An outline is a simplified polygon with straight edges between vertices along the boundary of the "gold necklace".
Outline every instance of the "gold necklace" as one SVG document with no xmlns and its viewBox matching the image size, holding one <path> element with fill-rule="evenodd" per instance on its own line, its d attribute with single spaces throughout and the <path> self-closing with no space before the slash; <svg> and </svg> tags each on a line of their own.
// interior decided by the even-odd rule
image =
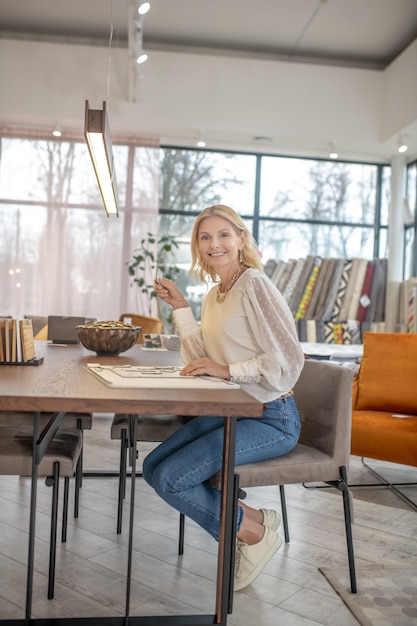
<svg viewBox="0 0 417 626">
<path fill-rule="evenodd" d="M 232 278 L 227 285 L 223 294 L 220 290 L 222 287 L 222 281 L 217 287 L 216 299 L 218 303 L 223 303 L 227 295 L 234 285 L 242 273 L 244 269 L 243 263 L 240 263 L 238 268 L 236 272 Z"/>
</svg>

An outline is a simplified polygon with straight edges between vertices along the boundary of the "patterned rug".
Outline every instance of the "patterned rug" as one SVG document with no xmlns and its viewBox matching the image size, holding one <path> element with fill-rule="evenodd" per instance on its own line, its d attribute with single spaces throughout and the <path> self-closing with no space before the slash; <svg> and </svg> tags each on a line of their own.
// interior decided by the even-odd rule
<svg viewBox="0 0 417 626">
<path fill-rule="evenodd" d="M 351 594 L 349 574 L 347 569 L 338 570 L 327 568 L 318 568 L 339 595 L 362 626 L 408 626 L 417 625 L 417 568 L 408 568 L 402 569 L 375 565 L 375 566 L 357 571 L 357 578 L 358 594 Z"/>
</svg>

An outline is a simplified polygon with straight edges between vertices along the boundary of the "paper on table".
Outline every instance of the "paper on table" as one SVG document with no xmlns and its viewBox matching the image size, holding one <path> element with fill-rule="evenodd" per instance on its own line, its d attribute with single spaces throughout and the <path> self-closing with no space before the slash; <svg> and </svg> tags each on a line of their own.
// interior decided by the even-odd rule
<svg viewBox="0 0 417 626">
<path fill-rule="evenodd" d="M 102 365 L 94 363 L 87 364 L 87 369 L 96 376 L 103 382 L 111 387 L 122 388 L 197 389 L 236 389 L 241 388 L 239 384 L 224 380 L 219 378 L 208 376 L 180 376 L 181 367 L 171 366 L 140 366 L 124 365 L 120 366 L 114 365 Z"/>
</svg>

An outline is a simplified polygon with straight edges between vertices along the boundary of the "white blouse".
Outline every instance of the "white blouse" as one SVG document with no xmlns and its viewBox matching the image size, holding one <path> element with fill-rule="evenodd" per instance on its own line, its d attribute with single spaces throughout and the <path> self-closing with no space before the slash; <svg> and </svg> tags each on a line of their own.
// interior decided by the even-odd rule
<svg viewBox="0 0 417 626">
<path fill-rule="evenodd" d="M 294 320 L 291 312 L 281 293 L 265 274 L 253 268 L 249 268 L 239 278 L 222 303 L 216 301 L 217 286 L 213 287 L 203 299 L 201 326 L 197 323 L 190 307 L 178 309 L 173 312 L 177 330 L 181 338 L 181 356 L 185 363 L 205 356 L 222 365 L 229 365 L 232 381 L 239 383 L 246 392 L 262 402 L 269 402 L 289 392 L 297 380 L 304 364 L 304 355 L 298 339 Z"/>
</svg>

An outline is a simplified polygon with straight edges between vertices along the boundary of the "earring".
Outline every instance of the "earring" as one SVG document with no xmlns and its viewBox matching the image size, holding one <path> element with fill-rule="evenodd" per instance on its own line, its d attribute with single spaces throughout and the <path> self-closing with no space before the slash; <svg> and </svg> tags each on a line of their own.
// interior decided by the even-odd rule
<svg viewBox="0 0 417 626">
<path fill-rule="evenodd" d="M 239 253 L 239 263 L 242 264 L 243 260 L 242 251 L 240 248 Z"/>
</svg>

